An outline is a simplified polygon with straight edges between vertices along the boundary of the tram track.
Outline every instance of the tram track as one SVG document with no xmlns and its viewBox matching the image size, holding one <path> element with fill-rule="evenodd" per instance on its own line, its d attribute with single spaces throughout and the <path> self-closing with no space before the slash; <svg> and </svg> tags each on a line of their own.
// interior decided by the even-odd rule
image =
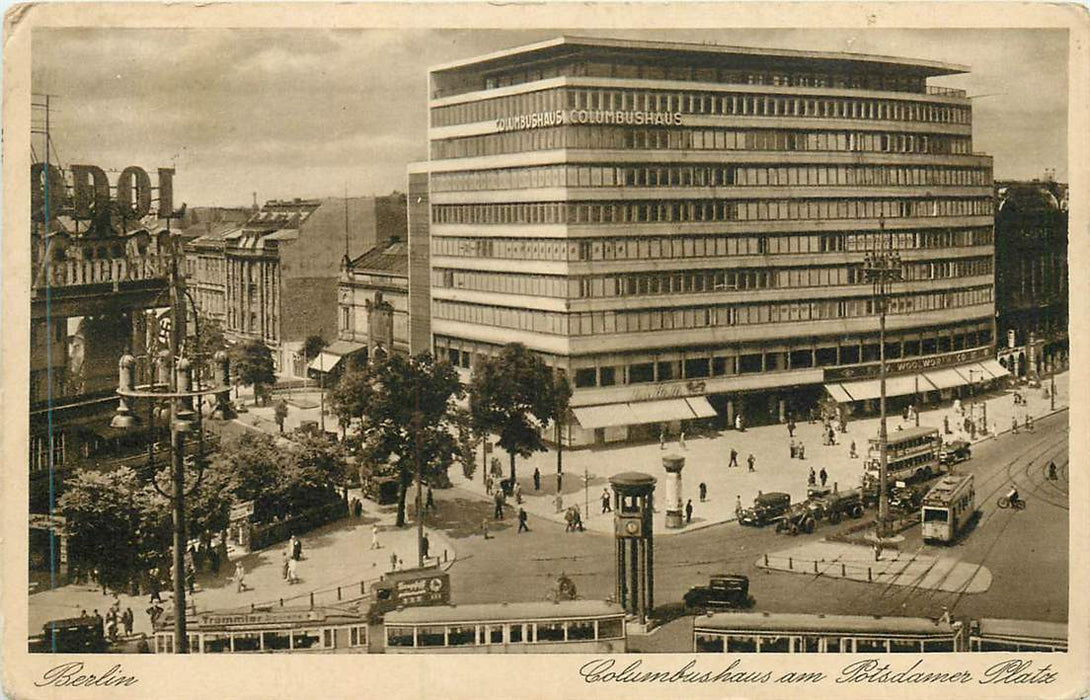
<svg viewBox="0 0 1090 700">
<path fill-rule="evenodd" d="M 987 474 L 979 475 L 974 471 L 974 487 L 978 495 L 978 504 L 991 501 L 992 497 L 1004 488 L 1005 484 L 1010 482 L 1010 470 L 1024 460 L 1027 455 L 1036 450 L 1044 443 L 1052 443 L 1055 439 L 1055 444 L 1049 444 L 1047 448 L 1049 454 L 1060 447 L 1066 446 L 1066 431 L 1059 440 L 1048 436 L 1024 446 L 1017 454 L 1007 460 L 999 467 Z M 938 562 L 938 558 L 909 586 L 898 586 L 884 612 L 888 613 L 911 602 L 914 597 L 922 594 L 925 598 L 933 599 L 940 593 L 948 596 L 950 592 L 942 592 L 932 588 L 922 588 L 920 584 Z M 979 498 L 981 484 L 990 483 L 996 476 L 1006 476 L 1008 480 L 999 482 L 996 487 L 989 489 L 983 499 Z M 981 514 L 973 529 L 979 528 L 993 516 L 995 511 L 985 514 Z M 920 546 L 909 559 L 904 568 L 915 562 L 924 552 L 924 546 Z M 888 598 L 887 594 L 896 586 L 892 583 L 887 583 L 882 591 L 881 598 Z M 980 564 L 964 585 L 965 590 L 978 573 L 983 564 Z M 864 590 L 853 599 L 853 604 L 869 594 Z M 954 572 L 952 568 L 938 583 L 941 583 Z M 1034 460 L 1024 463 L 1027 470 Z"/>
</svg>

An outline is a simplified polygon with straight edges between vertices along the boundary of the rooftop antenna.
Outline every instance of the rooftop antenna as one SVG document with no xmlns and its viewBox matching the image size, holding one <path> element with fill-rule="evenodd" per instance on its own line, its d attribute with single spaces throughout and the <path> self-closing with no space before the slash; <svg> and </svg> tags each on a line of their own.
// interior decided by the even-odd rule
<svg viewBox="0 0 1090 700">
<path fill-rule="evenodd" d="M 344 254 L 346 263 L 346 267 L 350 260 L 349 247 L 349 233 L 348 229 L 349 225 L 347 182 L 344 183 L 344 214 L 345 218 L 344 237 L 344 241 L 345 249 Z"/>
</svg>

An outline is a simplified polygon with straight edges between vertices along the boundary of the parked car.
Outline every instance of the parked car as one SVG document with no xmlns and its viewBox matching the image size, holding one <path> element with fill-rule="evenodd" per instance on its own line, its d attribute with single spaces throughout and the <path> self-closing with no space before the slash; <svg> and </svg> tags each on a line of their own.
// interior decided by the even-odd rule
<svg viewBox="0 0 1090 700">
<path fill-rule="evenodd" d="M 832 523 L 837 523 L 845 517 L 861 518 L 864 513 L 864 503 L 862 493 L 858 488 L 841 491 L 830 491 L 819 496 L 813 496 L 810 501 L 818 519 L 825 519 Z"/>
<path fill-rule="evenodd" d="M 779 492 L 771 492 L 759 495 L 754 500 L 754 505 L 750 508 L 744 509 L 739 519 L 740 524 L 760 527 L 766 525 L 785 513 L 791 505 L 790 494 Z"/>
<path fill-rule="evenodd" d="M 962 440 L 954 440 L 943 445 L 939 453 L 939 460 L 941 465 L 948 466 L 967 460 L 971 457 L 971 445 L 968 441 Z"/>
<path fill-rule="evenodd" d="M 753 600 L 749 595 L 749 582 L 747 576 L 732 574 L 721 574 L 711 576 L 707 586 L 693 586 L 683 597 L 686 608 L 703 609 L 720 607 L 725 608 L 737 608 L 748 607 L 753 604 Z"/>
<path fill-rule="evenodd" d="M 799 532 L 812 533 L 816 526 L 816 519 L 815 510 L 810 502 L 799 502 L 791 505 L 786 512 L 776 520 L 776 532 L 785 532 L 796 536 Z"/>
<path fill-rule="evenodd" d="M 924 496 L 930 489 L 930 485 L 921 485 L 907 486 L 902 482 L 898 482 L 897 486 L 888 493 L 888 501 L 891 509 L 901 513 L 918 513 L 921 507 Z"/>
</svg>

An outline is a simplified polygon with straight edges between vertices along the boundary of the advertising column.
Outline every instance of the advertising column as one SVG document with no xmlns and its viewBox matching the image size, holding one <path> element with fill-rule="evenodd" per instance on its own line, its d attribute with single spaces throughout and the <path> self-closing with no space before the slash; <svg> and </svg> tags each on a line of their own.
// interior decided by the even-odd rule
<svg viewBox="0 0 1090 700">
<path fill-rule="evenodd" d="M 666 516 L 666 528 L 680 528 L 684 526 L 683 502 L 682 493 L 682 478 L 681 473 L 685 462 L 684 457 L 673 455 L 663 456 L 663 465 L 667 475 L 665 484 Z"/>
</svg>

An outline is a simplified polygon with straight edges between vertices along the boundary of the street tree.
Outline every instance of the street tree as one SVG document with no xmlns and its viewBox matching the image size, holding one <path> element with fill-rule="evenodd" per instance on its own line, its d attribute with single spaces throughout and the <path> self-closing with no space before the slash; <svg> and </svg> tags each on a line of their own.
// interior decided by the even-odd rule
<svg viewBox="0 0 1090 700">
<path fill-rule="evenodd" d="M 475 365 L 470 386 L 470 411 L 475 428 L 479 433 L 499 435 L 498 444 L 510 455 L 510 479 L 512 483 L 516 480 L 516 456 L 527 458 L 534 452 L 546 450 L 545 445 L 534 422 L 543 426 L 553 420 L 557 405 L 552 374 L 541 358 L 521 344 L 513 343 L 505 346 L 498 356 L 484 358 Z"/>
<path fill-rule="evenodd" d="M 332 411 L 338 418 L 339 422 L 345 429 L 354 421 L 362 420 L 366 408 L 371 399 L 371 395 L 373 391 L 371 376 L 366 366 L 362 368 L 349 368 L 340 378 L 337 384 L 330 393 L 329 398 Z"/>
<path fill-rule="evenodd" d="M 116 591 L 126 589 L 139 567 L 139 542 L 142 536 L 136 496 L 139 486 L 135 472 L 125 467 L 107 472 L 80 470 L 68 479 L 65 492 L 58 501 L 57 511 L 65 520 L 68 539 L 68 547 L 73 569 L 89 574 L 96 570 L 98 584 Z"/>
<path fill-rule="evenodd" d="M 271 352 L 263 342 L 256 340 L 252 340 L 232 346 L 232 373 L 238 383 L 244 386 L 254 386 L 255 403 L 262 387 L 275 383 L 276 379 Z"/>
<path fill-rule="evenodd" d="M 362 377 L 353 377 L 339 385 L 335 406 L 360 422 L 360 457 L 369 465 L 389 464 L 396 471 L 399 481 L 397 526 L 405 525 L 405 497 L 417 470 L 417 456 L 424 481 L 441 485 L 448 483 L 447 468 L 463 454 L 458 438 L 461 414 L 455 410 L 455 400 L 465 397 L 457 373 L 449 363 L 435 360 L 427 352 L 410 358 L 394 354 L 384 362 L 370 365 Z"/>
<path fill-rule="evenodd" d="M 305 338 L 302 348 L 305 361 L 308 363 L 318 355 L 328 344 L 321 334 L 311 334 Z"/>
<path fill-rule="evenodd" d="M 191 348 L 187 348 L 186 352 L 198 358 L 206 377 L 211 377 L 213 369 L 212 360 L 216 352 L 227 350 L 227 345 L 224 330 L 219 320 L 203 312 L 199 312 L 195 323 L 188 325 L 193 334 L 190 339 L 195 345 Z"/>
</svg>

